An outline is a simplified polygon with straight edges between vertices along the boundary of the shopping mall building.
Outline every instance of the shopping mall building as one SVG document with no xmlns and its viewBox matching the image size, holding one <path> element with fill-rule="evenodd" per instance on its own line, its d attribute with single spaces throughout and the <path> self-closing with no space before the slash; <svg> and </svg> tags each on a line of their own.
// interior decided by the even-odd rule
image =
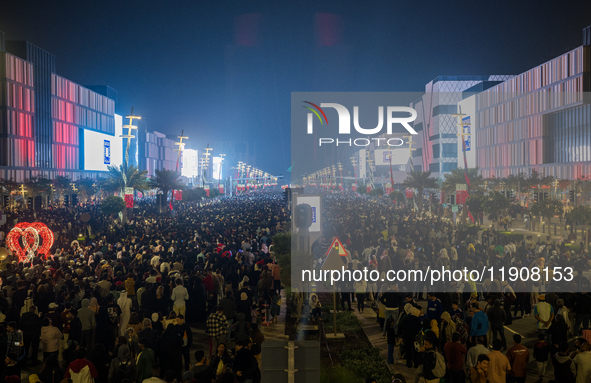
<svg viewBox="0 0 591 383">
<path fill-rule="evenodd" d="M 129 122 L 116 113 L 117 92 L 109 86 L 82 86 L 57 74 L 54 55 L 26 41 L 6 41 L 4 33 L 0 32 L 0 178 L 13 179 L 18 182 L 37 176 L 52 178 L 62 175 L 74 180 L 87 177 L 94 178 L 105 175 L 108 165 L 122 165 L 127 141 L 119 136 L 127 133 L 121 126 Z M 136 120 L 134 124 L 140 127 L 131 133 L 137 137 L 130 141 L 130 163 L 148 171 L 149 176 L 153 176 L 156 169 L 175 170 L 177 159 L 174 142 L 176 138 L 156 131 L 148 131 L 145 122 Z M 186 169 L 193 169 L 194 176 L 198 175 L 197 151 L 190 151 L 187 160 L 192 160 L 193 164 L 186 164 Z"/>
<path fill-rule="evenodd" d="M 418 134 L 406 140 L 404 146 L 397 151 L 398 155 L 391 155 L 386 147 L 370 146 L 355 153 L 359 170 L 365 169 L 368 165 L 362 163 L 369 158 L 374 164 L 374 179 L 389 181 L 391 174 L 396 184 L 402 182 L 410 170 L 430 171 L 434 177 L 441 179 L 453 169 L 479 166 L 483 177 L 504 177 L 522 172 L 529 176 L 532 170 L 561 179 L 576 179 L 583 176 L 591 177 L 591 113 L 590 84 L 591 60 L 590 56 L 591 26 L 583 30 L 582 45 L 518 75 L 485 75 L 439 76 L 425 85 L 425 93 L 409 105 L 418 112 L 412 126 Z M 369 178 L 361 173 L 360 178 Z"/>
</svg>

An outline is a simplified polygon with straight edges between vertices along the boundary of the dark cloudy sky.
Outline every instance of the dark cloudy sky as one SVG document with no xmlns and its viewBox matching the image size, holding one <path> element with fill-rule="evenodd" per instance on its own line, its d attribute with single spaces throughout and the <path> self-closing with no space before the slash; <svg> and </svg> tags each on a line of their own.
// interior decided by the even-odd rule
<svg viewBox="0 0 591 383">
<path fill-rule="evenodd" d="M 438 75 L 518 74 L 582 43 L 581 29 L 591 24 L 591 3 L 587 1 L 290 1 L 137 1 L 116 0 L 51 1 L 0 1 L 0 28 L 10 40 L 27 40 L 56 55 L 57 73 L 81 84 L 106 84 L 118 90 L 117 113 L 127 114 L 132 106 L 146 121 L 149 128 L 177 135 L 182 128 L 190 138 L 189 148 L 202 149 L 207 143 L 226 141 L 257 143 L 255 166 L 275 174 L 284 173 L 290 165 L 290 93 L 306 91 L 422 91 L 426 83 Z"/>
</svg>

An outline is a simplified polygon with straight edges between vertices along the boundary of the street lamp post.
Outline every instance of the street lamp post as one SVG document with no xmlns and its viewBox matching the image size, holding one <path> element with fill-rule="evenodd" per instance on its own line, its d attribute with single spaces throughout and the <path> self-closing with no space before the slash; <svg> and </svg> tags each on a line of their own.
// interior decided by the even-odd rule
<svg viewBox="0 0 591 383">
<path fill-rule="evenodd" d="M 176 165 L 176 171 L 179 172 L 179 165 L 181 158 L 182 150 L 184 149 L 185 143 L 183 143 L 183 139 L 188 139 L 188 137 L 184 135 L 184 130 L 182 130 L 181 135 L 176 137 L 180 138 L 179 139 L 179 142 L 175 142 L 174 145 L 178 145 L 178 148 L 174 149 L 174 151 L 178 151 L 178 153 Z"/>
<path fill-rule="evenodd" d="M 126 152 L 125 161 L 125 167 L 127 168 L 129 165 L 129 157 L 130 143 L 132 138 L 135 138 L 135 136 L 131 134 L 132 130 L 137 130 L 138 128 L 139 127 L 133 125 L 133 120 L 138 119 L 136 120 L 141 120 L 141 116 L 137 116 L 133 114 L 133 108 L 132 106 L 131 112 L 132 113 L 124 118 L 129 118 L 129 122 L 127 125 L 123 125 L 122 128 L 127 128 L 128 130 L 127 135 L 122 135 L 119 137 L 123 138 L 127 138 Z M 126 182 L 125 177 L 124 175 L 125 184 Z"/>
</svg>

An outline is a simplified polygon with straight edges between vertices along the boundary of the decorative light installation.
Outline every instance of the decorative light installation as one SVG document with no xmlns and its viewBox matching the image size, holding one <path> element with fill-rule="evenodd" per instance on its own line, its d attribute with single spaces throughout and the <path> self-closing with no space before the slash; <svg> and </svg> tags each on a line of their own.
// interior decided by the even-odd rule
<svg viewBox="0 0 591 383">
<path fill-rule="evenodd" d="M 54 242 L 54 237 L 52 232 L 45 224 L 38 222 L 31 223 L 21 222 L 16 225 L 8 234 L 6 238 L 7 243 L 11 251 L 16 254 L 20 262 L 27 261 L 31 261 L 34 256 L 43 256 L 47 259 L 50 249 Z"/>
</svg>

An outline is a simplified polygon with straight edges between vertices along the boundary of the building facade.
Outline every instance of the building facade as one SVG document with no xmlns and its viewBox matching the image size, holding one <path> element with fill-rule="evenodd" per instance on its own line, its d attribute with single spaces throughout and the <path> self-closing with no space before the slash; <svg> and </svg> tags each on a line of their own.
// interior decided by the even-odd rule
<svg viewBox="0 0 591 383">
<path fill-rule="evenodd" d="M 475 123 L 476 162 L 484 177 L 504 177 L 522 172 L 529 175 L 534 169 L 540 173 L 562 179 L 573 179 L 591 175 L 591 108 L 589 103 L 590 75 L 589 27 L 584 32 L 583 45 L 474 96 L 475 111 L 473 116 Z"/>
<path fill-rule="evenodd" d="M 20 182 L 38 176 L 53 178 L 59 175 L 75 180 L 105 176 L 109 166 L 117 166 L 124 163 L 128 139 L 122 139 L 124 121 L 122 116 L 115 113 L 117 93 L 113 88 L 103 85 L 83 86 L 56 74 L 55 56 L 26 41 L 6 41 L 4 33 L 0 32 L 0 178 L 11 179 Z M 149 130 L 145 121 L 136 122 L 138 129 L 131 133 L 137 136 L 129 141 L 129 163 L 147 171 L 149 177 L 154 176 L 156 169 L 176 170 L 178 152 L 173 151 L 175 140 L 162 133 Z"/>
<path fill-rule="evenodd" d="M 413 166 L 415 170 L 430 171 L 434 177 L 440 178 L 458 167 L 458 159 L 462 157 L 458 150 L 458 119 L 452 115 L 458 113 L 458 104 L 462 99 L 463 92 L 471 89 L 475 92 L 478 87 L 483 88 L 498 84 L 512 77 L 508 75 L 497 75 L 469 76 L 439 76 L 425 85 L 425 94 L 410 105 L 417 111 L 417 117 L 413 124 L 414 129 L 419 134 L 412 138 L 413 144 Z"/>
<path fill-rule="evenodd" d="M 74 179 L 97 176 L 97 172 L 87 170 L 85 166 L 84 148 L 84 132 L 95 132 L 105 136 L 109 142 L 120 138 L 115 138 L 115 103 L 114 99 L 95 92 L 60 76 L 55 73 L 55 56 L 26 41 L 7 41 L 2 37 L 0 56 L 0 178 L 14 179 L 17 183 L 36 176 L 51 178 L 61 175 Z"/>
</svg>

